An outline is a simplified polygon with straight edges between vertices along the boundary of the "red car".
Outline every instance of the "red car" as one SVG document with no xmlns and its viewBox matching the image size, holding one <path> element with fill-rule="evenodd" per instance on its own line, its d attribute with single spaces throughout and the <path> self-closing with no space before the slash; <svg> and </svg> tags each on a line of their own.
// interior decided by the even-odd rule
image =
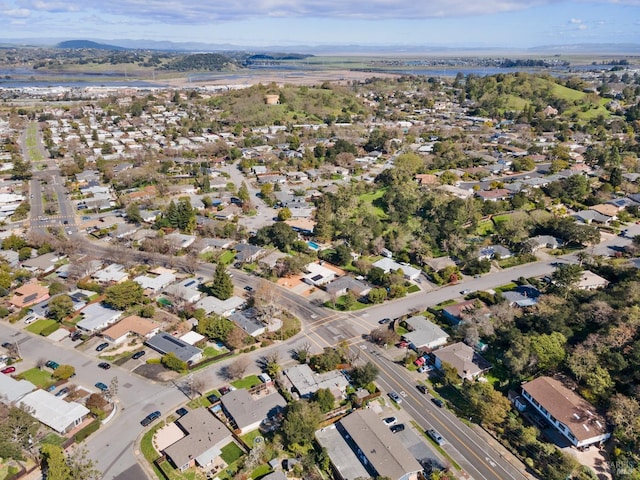
<svg viewBox="0 0 640 480">
<path fill-rule="evenodd" d="M 0 371 L 4 374 L 8 374 L 13 373 L 16 371 L 16 368 L 12 366 L 9 366 L 5 368 Z"/>
</svg>

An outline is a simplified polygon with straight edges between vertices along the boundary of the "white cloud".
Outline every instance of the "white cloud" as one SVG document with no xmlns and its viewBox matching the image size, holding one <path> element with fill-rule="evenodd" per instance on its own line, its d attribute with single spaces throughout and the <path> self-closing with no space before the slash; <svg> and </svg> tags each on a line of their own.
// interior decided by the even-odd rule
<svg viewBox="0 0 640 480">
<path fill-rule="evenodd" d="M 582 22 L 582 20 L 581 19 L 571 18 L 569 22 L 569 23 L 574 24 L 581 24 Z"/>
<path fill-rule="evenodd" d="M 30 16 L 30 10 L 23 8 L 14 8 L 12 9 L 0 10 L 0 13 L 5 16 L 15 18 L 26 18 Z"/>
<path fill-rule="evenodd" d="M 588 28 L 587 25 L 583 24 L 579 24 L 581 25 L 578 25 L 578 29 L 581 30 L 586 30 Z"/>
</svg>

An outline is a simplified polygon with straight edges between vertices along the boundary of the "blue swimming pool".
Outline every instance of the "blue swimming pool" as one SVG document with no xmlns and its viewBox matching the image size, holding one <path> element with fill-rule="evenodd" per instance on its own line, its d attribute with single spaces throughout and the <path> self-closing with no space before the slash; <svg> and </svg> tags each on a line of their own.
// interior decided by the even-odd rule
<svg viewBox="0 0 640 480">
<path fill-rule="evenodd" d="M 321 247 L 316 243 L 311 241 L 308 241 L 307 244 L 309 247 L 315 250 L 317 250 Z"/>
</svg>

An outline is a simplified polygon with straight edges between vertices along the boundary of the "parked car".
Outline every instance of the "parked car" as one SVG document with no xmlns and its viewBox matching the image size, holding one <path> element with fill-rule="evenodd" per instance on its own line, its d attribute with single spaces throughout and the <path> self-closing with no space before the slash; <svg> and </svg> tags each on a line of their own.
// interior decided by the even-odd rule
<svg viewBox="0 0 640 480">
<path fill-rule="evenodd" d="M 442 408 L 444 407 L 444 403 L 441 399 L 433 397 L 431 400 L 434 404 L 440 408 Z"/>
<path fill-rule="evenodd" d="M 427 394 L 428 390 L 426 386 L 421 384 L 419 384 L 415 387 L 423 394 Z"/>
<path fill-rule="evenodd" d="M 53 370 L 56 370 L 60 366 L 57 362 L 53 361 L 50 360 L 45 363 L 45 366 Z"/>
<path fill-rule="evenodd" d="M 147 426 L 156 419 L 160 417 L 161 415 L 160 411 L 154 411 L 148 415 L 140 422 L 142 426 Z"/>
<path fill-rule="evenodd" d="M 131 358 L 134 359 L 138 359 L 145 355 L 146 353 L 146 351 L 142 350 L 141 351 L 135 352 L 132 356 Z"/>
<path fill-rule="evenodd" d="M 38 316 L 34 314 L 31 314 L 26 317 L 25 316 L 24 323 L 28 325 L 32 323 L 38 319 Z"/>
<path fill-rule="evenodd" d="M 108 390 L 108 386 L 105 384 L 101 382 L 97 382 L 94 386 L 103 392 L 105 392 Z"/>
<path fill-rule="evenodd" d="M 473 291 L 469 289 L 465 289 L 460 292 L 463 295 L 467 295 L 471 293 Z"/>
<path fill-rule="evenodd" d="M 446 443 L 443 437 L 434 429 L 430 429 L 425 433 L 431 438 L 439 445 L 443 445 Z"/>
<path fill-rule="evenodd" d="M 251 286 L 247 285 L 244 288 L 244 290 L 248 292 L 252 292 L 253 290 L 253 288 Z"/>
<path fill-rule="evenodd" d="M 213 394 L 211 394 L 206 397 L 208 401 L 212 404 L 215 404 L 219 402 L 220 400 L 220 399 L 217 395 Z"/>
<path fill-rule="evenodd" d="M 76 341 L 82 338 L 82 334 L 80 331 L 76 330 L 70 334 L 70 337 L 72 341 Z"/>
<path fill-rule="evenodd" d="M 4 374 L 8 374 L 13 373 L 16 371 L 16 368 L 12 366 L 9 366 L 5 368 L 0 371 Z"/>
<path fill-rule="evenodd" d="M 396 433 L 401 432 L 405 430 L 405 425 L 403 424 L 398 424 L 390 427 L 391 432 L 395 434 Z"/>
<path fill-rule="evenodd" d="M 105 342 L 98 345 L 95 350 L 99 352 L 103 350 L 109 346 L 109 343 Z"/>
<path fill-rule="evenodd" d="M 388 324 L 392 321 L 391 320 L 390 318 L 384 318 L 380 320 L 377 322 L 381 325 Z"/>
<path fill-rule="evenodd" d="M 388 395 L 395 403 L 399 404 L 402 402 L 402 398 L 394 391 L 392 391 L 388 393 Z"/>
<path fill-rule="evenodd" d="M 68 393 L 69 392 L 69 388 L 65 387 L 61 389 L 55 394 L 56 397 L 60 397 Z"/>
<path fill-rule="evenodd" d="M 395 417 L 388 417 L 382 420 L 384 421 L 385 425 L 390 426 L 395 425 L 397 422 L 397 418 Z"/>
<path fill-rule="evenodd" d="M 10 349 L 13 345 L 12 343 L 8 342 L 3 342 L 2 345 L 5 349 Z"/>
<path fill-rule="evenodd" d="M 100 362 L 98 365 L 98 367 L 102 369 L 107 370 L 111 368 L 111 365 L 109 363 L 105 362 Z"/>
<path fill-rule="evenodd" d="M 433 366 L 432 366 L 428 364 L 423 364 L 423 365 L 419 367 L 417 371 L 420 373 L 431 372 L 429 371 L 433 370 Z"/>
<path fill-rule="evenodd" d="M 183 416 L 187 414 L 188 412 L 189 411 L 185 408 L 183 407 L 176 410 L 176 414 L 180 416 Z"/>
</svg>

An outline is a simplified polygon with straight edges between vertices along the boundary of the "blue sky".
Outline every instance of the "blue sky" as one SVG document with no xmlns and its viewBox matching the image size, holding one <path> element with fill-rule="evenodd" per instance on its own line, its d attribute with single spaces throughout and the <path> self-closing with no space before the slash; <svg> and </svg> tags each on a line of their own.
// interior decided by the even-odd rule
<svg viewBox="0 0 640 480">
<path fill-rule="evenodd" d="M 247 46 L 286 45 L 342 45 L 347 44 L 397 46 L 503 47 L 516 48 L 560 44 L 597 43 L 640 43 L 640 0 L 292 0 L 0 0 L 0 39 L 41 38 L 109 40 L 124 39 L 141 39 L 234 44 Z"/>
</svg>

